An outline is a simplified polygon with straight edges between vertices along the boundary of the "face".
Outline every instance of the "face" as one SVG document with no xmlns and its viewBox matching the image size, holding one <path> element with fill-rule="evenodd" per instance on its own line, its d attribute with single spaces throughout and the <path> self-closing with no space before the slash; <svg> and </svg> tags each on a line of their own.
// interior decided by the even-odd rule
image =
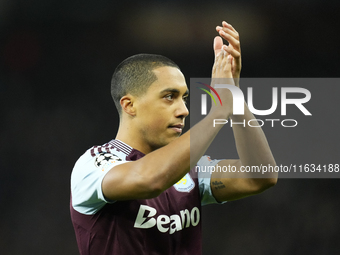
<svg viewBox="0 0 340 255">
<path fill-rule="evenodd" d="M 165 66 L 153 70 L 158 79 L 152 84 L 151 84 L 146 93 L 136 99 L 134 103 L 136 114 L 133 123 L 134 127 L 137 127 L 139 139 L 152 150 L 159 148 L 168 144 L 179 136 L 182 132 L 185 118 L 189 113 L 186 106 L 186 102 L 188 95 L 188 89 L 183 74 L 177 68 Z"/>
</svg>

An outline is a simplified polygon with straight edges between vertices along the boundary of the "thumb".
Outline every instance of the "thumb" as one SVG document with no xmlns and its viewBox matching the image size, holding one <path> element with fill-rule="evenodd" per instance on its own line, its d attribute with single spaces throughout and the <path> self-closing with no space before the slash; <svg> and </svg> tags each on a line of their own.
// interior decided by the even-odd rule
<svg viewBox="0 0 340 255">
<path fill-rule="evenodd" d="M 217 56 L 221 51 L 223 45 L 223 41 L 221 37 L 220 36 L 216 36 L 214 39 L 213 46 L 215 57 L 216 58 Z"/>
</svg>

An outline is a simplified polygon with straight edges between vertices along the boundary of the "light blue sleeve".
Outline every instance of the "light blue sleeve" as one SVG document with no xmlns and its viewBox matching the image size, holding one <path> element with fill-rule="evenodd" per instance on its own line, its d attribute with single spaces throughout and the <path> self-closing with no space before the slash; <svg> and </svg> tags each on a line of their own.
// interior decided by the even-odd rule
<svg viewBox="0 0 340 255">
<path fill-rule="evenodd" d="M 125 163 L 128 161 L 116 161 L 110 160 L 103 162 L 105 163 L 97 167 L 95 164 L 96 157 L 92 157 L 87 151 L 83 156 L 79 158 L 74 167 L 71 176 L 71 187 L 72 205 L 75 210 L 83 214 L 89 215 L 93 215 L 98 211 L 107 203 L 112 203 L 116 201 L 107 201 L 103 194 L 101 186 L 103 179 L 108 171 L 119 164 Z"/>
<path fill-rule="evenodd" d="M 199 167 L 195 169 L 200 169 L 198 172 L 198 179 L 199 187 L 201 198 L 201 204 L 202 206 L 215 203 L 221 204 L 226 203 L 226 201 L 221 203 L 217 202 L 212 193 L 211 188 L 210 182 L 211 180 L 211 173 L 208 169 L 214 166 L 219 162 L 222 160 L 214 160 L 210 159 L 210 157 L 206 155 L 205 155 L 201 157 L 201 158 L 197 163 L 197 167 Z"/>
</svg>

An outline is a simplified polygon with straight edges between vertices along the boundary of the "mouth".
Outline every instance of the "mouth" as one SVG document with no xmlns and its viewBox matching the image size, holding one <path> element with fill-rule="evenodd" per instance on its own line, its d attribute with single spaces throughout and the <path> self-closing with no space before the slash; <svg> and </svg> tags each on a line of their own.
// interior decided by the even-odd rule
<svg viewBox="0 0 340 255">
<path fill-rule="evenodd" d="M 178 133 L 182 133 L 182 128 L 183 130 L 184 126 L 183 124 L 177 124 L 173 125 L 169 125 L 168 129 L 169 128 L 173 130 Z"/>
</svg>

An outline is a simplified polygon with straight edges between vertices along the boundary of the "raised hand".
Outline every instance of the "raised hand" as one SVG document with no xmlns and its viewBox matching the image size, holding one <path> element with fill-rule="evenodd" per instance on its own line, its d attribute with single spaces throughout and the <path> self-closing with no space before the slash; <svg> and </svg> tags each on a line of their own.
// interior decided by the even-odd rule
<svg viewBox="0 0 340 255">
<path fill-rule="evenodd" d="M 231 67 L 232 59 L 232 55 L 227 52 L 224 48 L 224 47 L 220 46 L 222 43 L 222 39 L 219 37 L 215 37 L 214 41 L 215 61 L 213 67 L 212 74 L 212 78 L 214 79 L 233 78 L 232 71 L 232 65 Z"/>
<path fill-rule="evenodd" d="M 219 52 L 220 52 L 222 48 L 232 56 L 231 69 L 232 74 L 234 79 L 235 85 L 239 87 L 239 81 L 242 64 L 241 63 L 241 52 L 239 36 L 238 32 L 233 28 L 233 26 L 224 21 L 222 23 L 222 27 L 217 25 L 216 30 L 222 38 L 228 41 L 229 45 L 224 45 L 222 40 L 217 40 L 217 42 L 215 37 L 214 45 L 215 57 L 216 57 Z"/>
</svg>

